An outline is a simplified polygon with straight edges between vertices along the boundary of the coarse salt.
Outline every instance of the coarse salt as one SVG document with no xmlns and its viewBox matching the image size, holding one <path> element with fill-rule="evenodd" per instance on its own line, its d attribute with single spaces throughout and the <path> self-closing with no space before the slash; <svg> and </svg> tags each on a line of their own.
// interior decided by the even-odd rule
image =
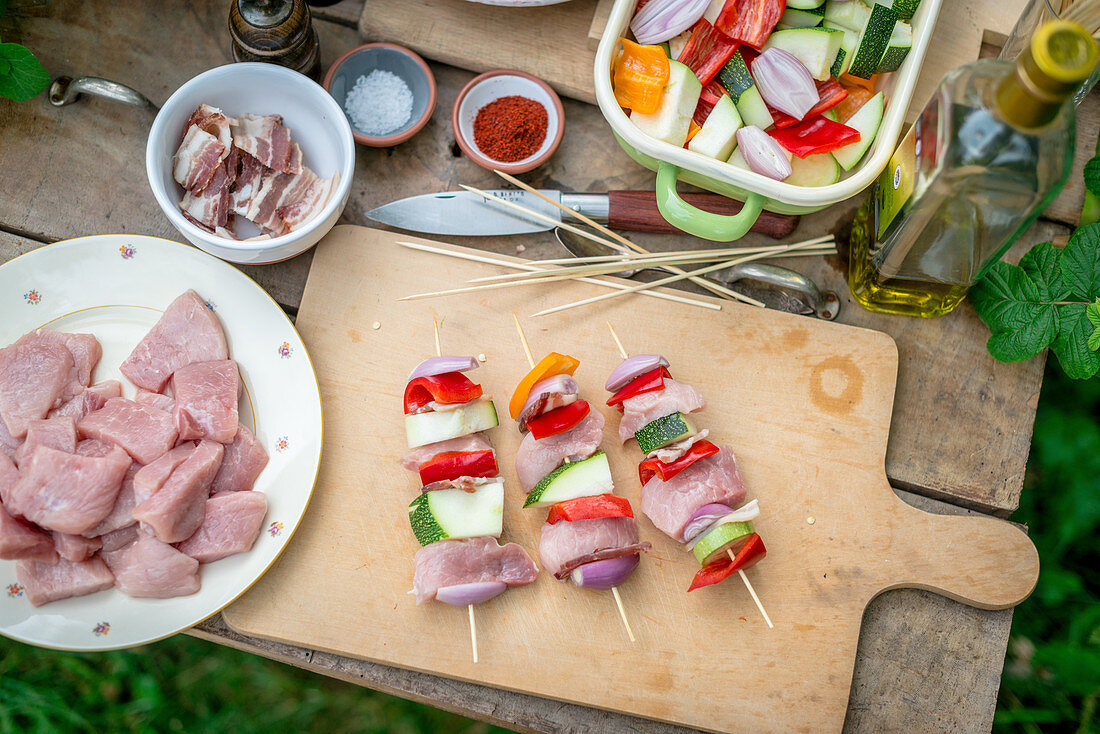
<svg viewBox="0 0 1100 734">
<path fill-rule="evenodd" d="M 347 95 L 344 106 L 353 126 L 362 134 L 370 136 L 382 136 L 395 132 L 407 124 L 412 115 L 414 97 L 410 89 L 403 79 L 392 72 L 376 69 L 368 75 L 359 76 L 353 88 Z"/>
</svg>

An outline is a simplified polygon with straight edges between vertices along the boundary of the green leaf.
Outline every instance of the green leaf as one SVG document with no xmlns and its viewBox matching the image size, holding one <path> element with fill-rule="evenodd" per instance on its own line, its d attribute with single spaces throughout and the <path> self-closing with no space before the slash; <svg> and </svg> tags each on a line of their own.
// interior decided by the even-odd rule
<svg viewBox="0 0 1100 734">
<path fill-rule="evenodd" d="M 1087 379 L 1093 377 L 1100 369 L 1100 352 L 1094 351 L 1090 345 L 1095 328 L 1090 322 L 1086 312 L 1087 306 L 1083 303 L 1073 303 L 1059 307 L 1058 318 L 1058 332 L 1052 348 L 1067 375 L 1075 379 Z"/>
<path fill-rule="evenodd" d="M 1087 346 L 1089 350 L 1094 351 L 1100 350 L 1100 297 L 1095 302 L 1086 306 L 1086 317 L 1094 329 L 1088 338 Z"/>
<path fill-rule="evenodd" d="M 1087 190 L 1095 196 L 1100 196 L 1100 155 L 1088 161 L 1084 168 L 1084 182 Z"/>
<path fill-rule="evenodd" d="M 1100 296 L 1100 223 L 1079 227 L 1072 235 L 1061 256 L 1060 263 L 1064 284 L 1074 299 L 1088 301 L 1092 301 Z"/>
<path fill-rule="evenodd" d="M 970 291 L 971 298 L 979 316 L 991 330 L 992 335 L 986 345 L 996 359 L 1005 362 L 1023 361 L 1033 356 L 1055 341 L 1058 331 L 1056 308 L 1048 303 L 1041 303 L 1043 295 L 1050 292 L 1051 285 L 1048 279 L 1051 257 L 1057 262 L 1058 254 L 1049 243 L 1042 243 L 1029 252 L 1028 270 L 999 261 Z M 1030 274 L 1039 278 L 1037 282 Z"/>
<path fill-rule="evenodd" d="M 1067 300 L 1070 296 L 1069 291 L 1064 282 L 1062 267 L 1063 250 L 1056 248 L 1050 241 L 1034 245 L 1020 260 L 1019 267 L 1029 278 L 1035 284 L 1039 301 L 1058 301 Z"/>
<path fill-rule="evenodd" d="M 11 65 L 6 74 L 0 75 L 0 97 L 6 97 L 19 102 L 29 100 L 46 88 L 50 80 L 49 74 L 29 50 L 18 44 L 12 43 L 0 43 L 0 68 L 6 62 Z"/>
<path fill-rule="evenodd" d="M 0 17 L 6 14 L 7 8 L 7 0 L 0 0 Z"/>
</svg>

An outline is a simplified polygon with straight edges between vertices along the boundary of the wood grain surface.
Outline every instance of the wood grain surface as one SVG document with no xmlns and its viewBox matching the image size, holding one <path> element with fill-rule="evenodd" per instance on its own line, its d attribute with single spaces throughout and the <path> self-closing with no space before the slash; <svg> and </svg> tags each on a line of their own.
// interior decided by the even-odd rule
<svg viewBox="0 0 1100 734">
<path fill-rule="evenodd" d="M 632 352 L 664 352 L 678 378 L 701 389 L 710 407 L 697 418 L 720 443 L 733 445 L 751 494 L 761 500 L 764 513 L 755 524 L 770 547 L 769 557 L 750 574 L 777 627 L 766 630 L 739 583 L 685 594 L 696 566 L 677 545 L 640 518 L 643 538 L 655 546 L 622 592 L 640 643 L 629 647 L 608 594 L 580 591 L 546 577 L 478 608 L 481 666 L 470 662 L 462 611 L 438 603 L 416 607 L 407 595 L 416 543 L 403 520 L 418 485 L 393 460 L 405 447 L 398 406 L 406 372 L 432 350 L 432 316 L 441 318 L 444 352 L 486 354 L 476 378 L 501 407 L 527 368 L 509 316 L 600 292 L 599 286 L 570 283 L 462 295 L 439 300 L 398 302 L 397 297 L 447 284 L 498 272 L 500 268 L 399 248 L 392 233 L 342 226 L 329 234 L 314 261 L 297 323 L 315 366 L 325 405 L 325 454 L 311 511 L 284 559 L 223 615 L 240 632 L 562 700 L 705 729 L 795 731 L 841 728 L 847 705 L 860 622 L 867 603 L 884 589 L 908 587 L 932 590 L 982 608 L 1005 608 L 1027 596 L 1038 577 L 1038 558 L 1027 536 L 1009 523 L 986 517 L 947 517 L 912 509 L 891 492 L 882 469 L 898 358 L 892 340 L 880 333 L 728 303 L 702 320 L 699 309 L 637 296 L 526 323 L 535 357 L 554 349 L 580 357 L 580 393 L 599 406 L 603 380 L 620 358 L 605 329 L 610 320 Z M 545 513 L 523 511 L 512 462 L 520 438 L 507 419 L 491 434 L 506 483 L 505 538 L 534 550 Z M 634 446 L 620 449 L 608 438 L 604 443 L 620 492 L 638 504 Z M 702 676 L 723 680 L 737 675 L 737 688 L 700 686 Z M 613 436 L 616 412 L 604 409 Z M 309 586 L 307 598 L 284 593 Z M 745 667 L 744 653 L 751 648 L 754 665 Z"/>
</svg>

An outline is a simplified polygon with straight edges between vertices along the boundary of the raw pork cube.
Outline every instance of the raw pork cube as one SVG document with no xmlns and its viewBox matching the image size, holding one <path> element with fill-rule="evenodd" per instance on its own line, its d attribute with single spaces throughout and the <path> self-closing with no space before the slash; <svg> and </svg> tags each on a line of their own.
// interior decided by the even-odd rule
<svg viewBox="0 0 1100 734">
<path fill-rule="evenodd" d="M 135 504 L 141 504 L 159 491 L 174 470 L 189 457 L 197 445 L 192 441 L 179 446 L 164 454 L 153 462 L 141 468 L 134 477 L 134 484 Z"/>
<path fill-rule="evenodd" d="M 175 400 L 170 396 L 153 392 L 139 388 L 134 400 L 138 403 L 159 409 L 169 413 L 175 414 Z"/>
<path fill-rule="evenodd" d="M 267 452 L 251 432 L 243 424 L 238 426 L 237 433 L 232 444 L 226 446 L 222 463 L 211 489 L 213 494 L 234 491 L 247 491 L 253 488 L 256 480 L 268 462 L 269 458 Z"/>
<path fill-rule="evenodd" d="M 153 392 L 160 392 L 173 373 L 181 367 L 196 362 L 223 360 L 228 357 L 228 349 L 222 329 L 214 313 L 194 290 L 188 290 L 170 304 L 160 319 L 135 348 L 119 368 L 137 386 Z"/>
<path fill-rule="evenodd" d="M 200 583 L 198 573 L 199 563 L 185 554 L 145 533 L 140 533 L 137 541 L 121 549 L 105 554 L 106 563 L 114 574 L 117 586 L 129 596 L 143 598 L 170 598 L 189 595 L 199 591 Z"/>
<path fill-rule="evenodd" d="M 125 452 L 116 447 L 105 457 L 87 457 L 63 452 L 40 445 L 21 468 L 19 479 L 11 492 L 13 502 L 7 503 L 9 510 L 47 529 L 69 534 L 81 534 L 101 522 L 112 511 L 131 460 Z"/>
<path fill-rule="evenodd" d="M 161 488 L 151 497 L 140 503 L 132 512 L 132 516 L 153 531 L 157 539 L 165 543 L 176 543 L 187 539 L 199 528 L 205 515 L 205 504 L 213 479 L 217 472 L 225 449 L 220 443 L 203 440 L 180 465 L 176 467 Z"/>
<path fill-rule="evenodd" d="M 49 411 L 78 392 L 77 369 L 71 353 L 63 345 L 31 333 L 13 344 L 0 350 L 0 416 L 11 436 L 18 439 L 25 436 L 29 422 L 44 418 Z"/>
<path fill-rule="evenodd" d="M 0 418 L 0 454 L 3 454 L 9 458 L 12 458 L 21 443 L 21 439 L 13 438 L 10 434 L 4 421 Z"/>
<path fill-rule="evenodd" d="M 82 388 L 90 385 L 93 372 L 102 355 L 102 349 L 95 335 L 84 333 L 70 333 L 58 332 L 47 329 L 42 329 L 23 336 L 17 343 L 39 340 L 48 341 L 66 348 L 71 354 L 76 371 L 75 380 Z"/>
<path fill-rule="evenodd" d="M 17 579 L 24 586 L 29 601 L 36 607 L 58 600 L 90 594 L 110 588 L 114 585 L 114 578 L 110 570 L 100 558 L 94 557 L 89 560 L 75 563 L 63 560 L 54 565 L 28 560 L 20 561 L 17 565 Z"/>
<path fill-rule="evenodd" d="M 177 545 L 177 549 L 201 563 L 210 563 L 251 549 L 259 535 L 267 509 L 266 495 L 259 492 L 243 491 L 222 494 L 209 498 L 206 503 L 205 518 L 199 529 L 187 540 Z"/>
<path fill-rule="evenodd" d="M 123 398 L 115 398 L 108 401 L 103 408 L 87 416 L 79 422 L 78 427 L 82 436 L 116 443 L 124 449 L 140 464 L 148 464 L 173 447 L 178 436 L 172 416 L 166 412 Z"/>
<path fill-rule="evenodd" d="M 75 453 L 82 456 L 97 457 L 101 458 L 110 454 L 118 445 L 110 441 L 104 441 L 96 439 L 84 439 L 77 442 Z"/>
<path fill-rule="evenodd" d="M 73 562 L 78 562 L 86 560 L 102 547 L 102 541 L 98 538 L 88 538 L 81 536 L 54 532 L 53 541 L 58 554 L 65 560 Z"/>
<path fill-rule="evenodd" d="M 14 459 L 16 464 L 22 463 L 23 459 L 30 456 L 38 446 L 47 446 L 68 453 L 75 453 L 77 441 L 76 424 L 72 417 L 57 417 L 48 419 L 32 421 L 28 425 L 27 435 L 24 442 L 15 453 Z"/>
<path fill-rule="evenodd" d="M 10 459 L 4 454 L 0 453 L 0 504 L 7 506 L 9 512 L 14 512 L 11 506 L 15 486 L 19 478 L 19 472 Z"/>
<path fill-rule="evenodd" d="M 190 364 L 177 370 L 172 377 L 172 390 L 175 402 L 175 417 L 180 440 L 208 439 L 225 444 L 231 443 L 236 435 L 238 423 L 238 398 L 241 386 L 237 364 L 233 359 Z"/>
<path fill-rule="evenodd" d="M 140 533 L 138 524 L 135 523 L 106 534 L 100 537 L 102 544 L 102 550 L 104 554 L 120 549 L 133 543 L 138 539 Z"/>
<path fill-rule="evenodd" d="M 107 380 L 88 387 L 59 407 L 49 412 L 48 417 L 69 416 L 78 421 L 87 415 L 103 407 L 108 399 L 122 397 L 121 383 L 116 380 Z"/>
<path fill-rule="evenodd" d="M 20 560 L 24 559 L 40 561 L 49 564 L 57 563 L 58 557 L 53 540 L 50 535 L 22 520 L 13 517 L 0 505 L 0 559 L 11 560 Z"/>
<path fill-rule="evenodd" d="M 84 537 L 93 538 L 109 534 L 115 531 L 136 524 L 131 513 L 136 504 L 134 486 L 134 478 L 142 467 L 137 464 L 131 464 L 126 473 L 111 513 L 97 525 L 84 533 Z"/>
</svg>

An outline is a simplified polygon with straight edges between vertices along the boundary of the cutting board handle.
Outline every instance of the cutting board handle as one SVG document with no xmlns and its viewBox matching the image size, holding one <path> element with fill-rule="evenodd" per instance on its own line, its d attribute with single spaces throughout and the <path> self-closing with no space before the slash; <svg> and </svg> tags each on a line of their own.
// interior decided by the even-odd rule
<svg viewBox="0 0 1100 734">
<path fill-rule="evenodd" d="M 887 575 L 893 581 L 882 590 L 897 588 L 916 588 L 928 590 L 981 609 L 1002 609 L 1012 607 L 1027 598 L 1037 583 L 1039 568 L 1038 552 L 1026 532 L 1010 522 L 986 516 L 940 515 L 916 509 L 898 499 L 899 510 L 891 520 L 892 532 Z"/>
</svg>

